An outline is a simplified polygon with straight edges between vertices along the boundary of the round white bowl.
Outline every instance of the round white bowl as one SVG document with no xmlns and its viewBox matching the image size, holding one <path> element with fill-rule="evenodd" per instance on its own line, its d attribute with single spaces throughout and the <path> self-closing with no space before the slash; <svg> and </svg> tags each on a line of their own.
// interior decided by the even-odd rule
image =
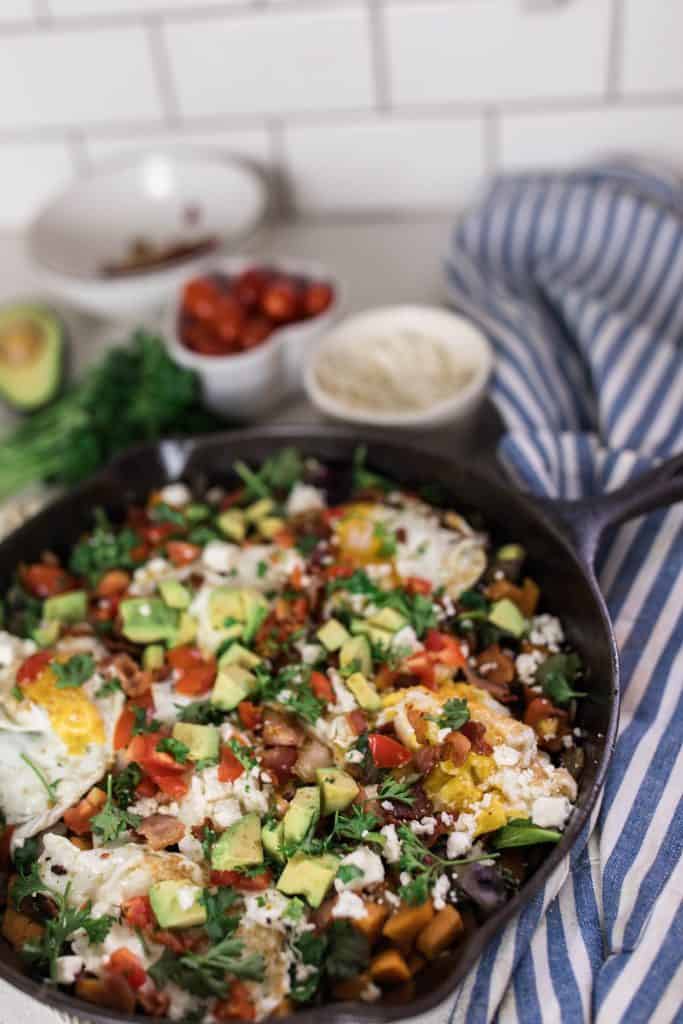
<svg viewBox="0 0 683 1024">
<path fill-rule="evenodd" d="M 463 419 L 472 413 L 483 397 L 493 363 L 492 350 L 486 337 L 471 321 L 462 316 L 440 308 L 414 305 L 404 305 L 374 309 L 345 319 L 323 338 L 308 359 L 304 371 L 304 387 L 311 402 L 324 415 L 339 421 L 370 426 L 415 429 L 427 429 Z M 414 330 L 435 338 L 453 350 L 462 364 L 471 370 L 470 380 L 451 397 L 441 400 L 422 410 L 401 412 L 374 412 L 349 406 L 322 388 L 317 378 L 317 368 L 332 348 L 337 348 L 358 337 L 376 337 L 407 329 Z"/>
<path fill-rule="evenodd" d="M 258 420 L 278 405 L 285 398 L 302 387 L 304 361 L 311 345 L 331 327 L 340 307 L 340 282 L 326 267 L 311 261 L 263 261 L 253 257 L 236 258 L 212 261 L 210 269 L 233 276 L 252 266 L 265 262 L 286 274 L 297 274 L 328 281 L 334 289 L 334 298 L 327 310 L 313 318 L 275 329 L 266 341 L 252 350 L 239 354 L 220 356 L 204 356 L 189 349 L 181 342 L 178 331 L 178 322 L 182 299 L 182 288 L 178 290 L 173 302 L 169 304 L 164 317 L 163 332 L 168 351 L 175 362 L 196 372 L 200 377 L 205 405 L 219 415 L 243 421 Z"/>
<path fill-rule="evenodd" d="M 122 158 L 73 183 L 44 207 L 28 230 L 28 245 L 45 289 L 58 298 L 95 315 L 119 318 L 137 316 L 161 307 L 181 281 L 216 257 L 216 248 L 246 238 L 264 217 L 269 196 L 263 177 L 246 162 L 233 157 L 186 149 L 141 152 Z M 211 252 L 188 256 L 162 267 L 136 271 L 120 276 L 107 276 L 101 268 L 124 257 L 134 239 L 143 239 L 160 247 L 180 240 L 191 243 L 209 237 L 215 238 L 218 245 Z"/>
</svg>

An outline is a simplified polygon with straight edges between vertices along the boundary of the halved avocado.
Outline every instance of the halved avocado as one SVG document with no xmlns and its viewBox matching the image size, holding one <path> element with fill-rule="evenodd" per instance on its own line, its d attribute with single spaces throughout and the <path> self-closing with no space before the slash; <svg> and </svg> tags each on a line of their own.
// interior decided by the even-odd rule
<svg viewBox="0 0 683 1024">
<path fill-rule="evenodd" d="M 63 325 L 56 315 L 46 308 L 30 305 L 13 304 L 0 311 L 0 394 L 10 406 L 20 411 L 31 412 L 50 402 L 58 393 L 62 381 L 66 338 Z"/>
</svg>

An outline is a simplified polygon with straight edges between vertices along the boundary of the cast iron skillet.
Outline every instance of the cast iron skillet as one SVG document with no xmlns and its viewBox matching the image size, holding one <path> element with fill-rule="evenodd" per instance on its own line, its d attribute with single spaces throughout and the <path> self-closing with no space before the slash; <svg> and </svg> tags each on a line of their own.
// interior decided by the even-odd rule
<svg viewBox="0 0 683 1024">
<path fill-rule="evenodd" d="M 593 561 L 599 540 L 608 527 L 683 498 L 683 455 L 675 457 L 632 483 L 601 498 L 571 502 L 534 499 L 509 488 L 495 462 L 475 469 L 446 456 L 430 453 L 381 436 L 369 442 L 369 465 L 411 488 L 439 481 L 448 503 L 470 517 L 479 515 L 495 539 L 521 542 L 530 555 L 529 572 L 541 587 L 544 606 L 559 615 L 587 670 L 591 699 L 582 703 L 578 723 L 586 731 L 585 762 L 577 805 L 563 838 L 517 895 L 487 922 L 452 956 L 436 962 L 418 976 L 415 998 L 408 1003 L 332 1004 L 296 1013 L 296 1024 L 386 1022 L 430 1010 L 454 991 L 493 935 L 538 892 L 546 878 L 569 852 L 597 799 L 615 742 L 619 700 L 617 651 L 606 608 L 595 579 Z M 343 482 L 354 448 L 364 437 L 342 429 L 272 427 L 221 434 L 207 439 L 169 440 L 132 449 L 95 477 L 51 505 L 0 544 L 0 585 L 6 586 L 18 562 L 35 560 L 47 548 L 63 554 L 92 523 L 93 508 L 103 506 L 114 516 L 123 515 L 128 502 L 142 500 L 148 491 L 180 477 L 197 488 L 230 480 L 232 463 L 238 458 L 257 463 L 286 444 L 341 468 L 335 479 Z M 87 1004 L 26 976 L 10 946 L 0 941 L 0 978 L 42 1002 L 102 1024 L 133 1020 L 149 1024 L 150 1017 L 131 1017 Z"/>
</svg>

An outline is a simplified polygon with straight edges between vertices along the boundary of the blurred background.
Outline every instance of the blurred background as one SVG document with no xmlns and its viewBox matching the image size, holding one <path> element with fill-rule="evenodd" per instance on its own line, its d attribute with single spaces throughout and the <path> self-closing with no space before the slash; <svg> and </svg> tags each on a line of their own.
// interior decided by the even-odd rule
<svg viewBox="0 0 683 1024">
<path fill-rule="evenodd" d="M 469 200 L 484 177 L 497 170 L 561 167 L 617 152 L 679 164 L 683 158 L 683 2 L 675 0 L 250 0 L 2 0 L 0 7 L 0 229 L 22 228 L 48 196 L 99 162 L 142 145 L 180 142 L 232 151 L 258 161 L 274 180 L 277 213 L 306 215 L 451 211 Z"/>
</svg>

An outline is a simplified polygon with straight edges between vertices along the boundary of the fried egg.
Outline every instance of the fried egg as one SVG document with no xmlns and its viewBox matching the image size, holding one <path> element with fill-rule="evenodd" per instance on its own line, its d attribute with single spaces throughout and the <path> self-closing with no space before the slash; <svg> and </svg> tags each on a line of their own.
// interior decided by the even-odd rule
<svg viewBox="0 0 683 1024">
<path fill-rule="evenodd" d="M 439 514 L 421 501 L 406 499 L 401 508 L 378 503 L 357 503 L 347 506 L 346 513 L 335 522 L 335 539 L 344 558 L 360 566 L 388 562 L 392 564 L 397 578 L 396 582 L 414 576 L 429 580 L 434 589 L 443 586 L 453 599 L 477 582 L 486 567 L 485 538 L 474 531 L 462 517 L 451 515 L 448 527 L 442 524 Z"/>
<path fill-rule="evenodd" d="M 54 671 L 48 664 L 33 680 L 21 684 L 22 699 L 18 700 L 11 689 L 0 698 L 0 806 L 8 823 L 16 826 L 12 841 L 13 846 L 21 845 L 25 839 L 48 827 L 60 818 L 65 810 L 75 804 L 104 774 L 113 762 L 113 733 L 123 705 L 124 695 L 118 690 L 111 694 L 97 696 L 104 680 L 96 673 L 80 686 L 59 689 Z M 12 671 L 15 677 L 20 660 Z M 73 652 L 73 646 L 62 657 Z"/>
</svg>

